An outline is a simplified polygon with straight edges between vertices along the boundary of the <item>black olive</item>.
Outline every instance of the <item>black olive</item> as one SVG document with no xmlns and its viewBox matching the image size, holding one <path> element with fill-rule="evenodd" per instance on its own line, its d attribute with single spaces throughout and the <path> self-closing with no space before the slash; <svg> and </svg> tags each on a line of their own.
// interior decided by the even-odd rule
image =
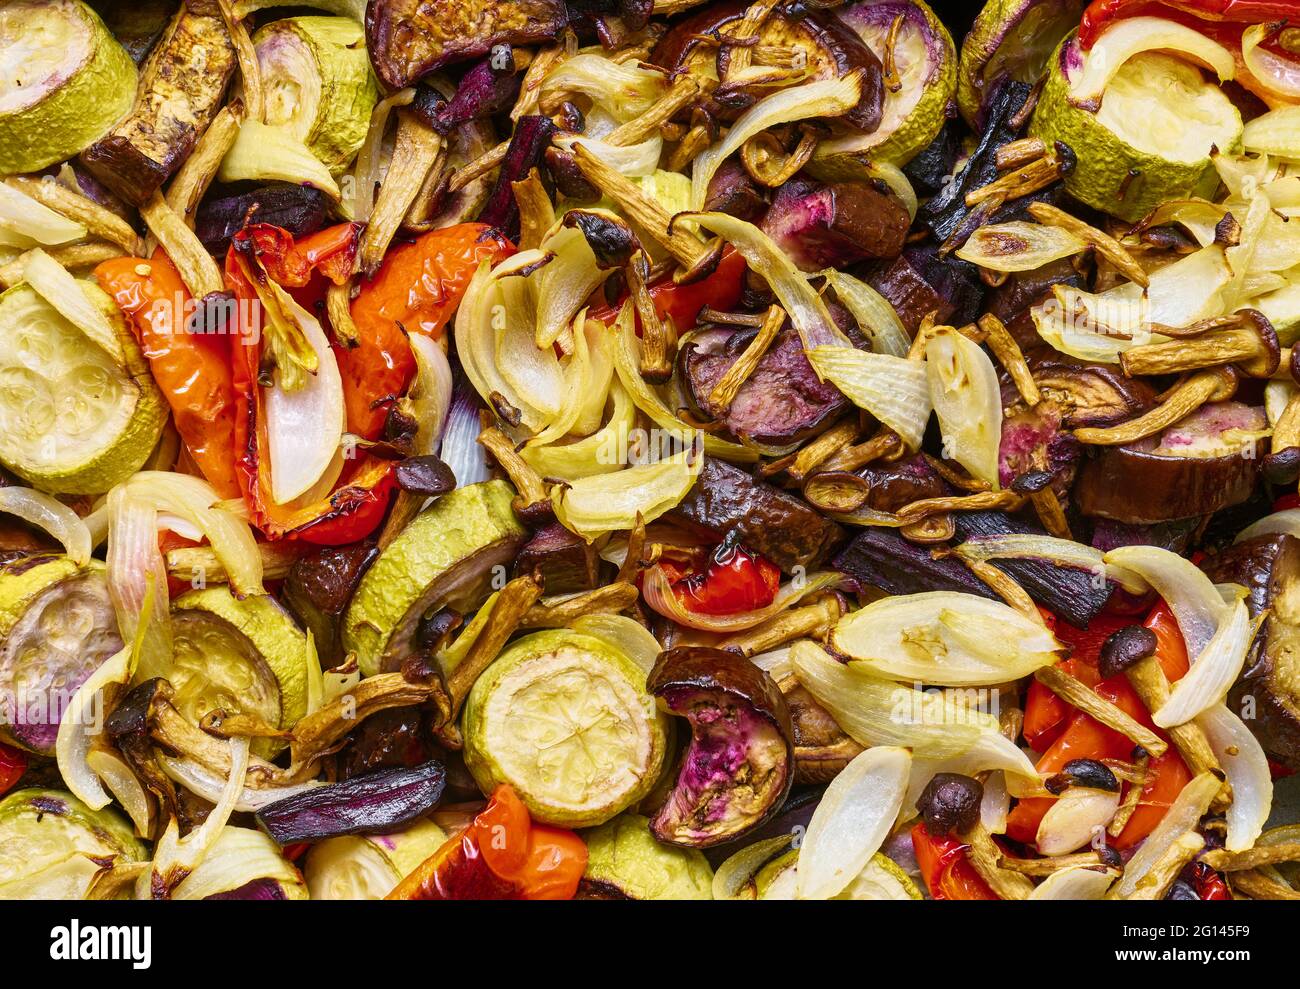
<svg viewBox="0 0 1300 989">
<path fill-rule="evenodd" d="M 447 607 L 432 614 L 421 618 L 416 628 L 416 643 L 423 649 L 432 651 L 442 647 L 448 636 L 462 624 L 463 615 Z"/>
<path fill-rule="evenodd" d="M 1120 867 L 1123 863 L 1123 859 L 1119 851 L 1109 845 L 1103 844 L 1097 851 L 1100 862 L 1104 865 L 1112 867 Z"/>
<path fill-rule="evenodd" d="M 1117 631 L 1107 638 L 1101 649 L 1098 667 L 1102 677 L 1108 678 L 1118 675 L 1131 667 L 1140 660 L 1154 655 L 1158 643 L 1155 635 L 1151 630 L 1139 625 L 1131 625 Z"/>
<path fill-rule="evenodd" d="M 1295 483 L 1300 476 L 1300 447 L 1290 447 L 1270 453 L 1262 459 L 1262 468 L 1265 479 L 1274 484 L 1283 485 L 1289 485 Z"/>
<path fill-rule="evenodd" d="M 949 834 L 955 829 L 962 833 L 973 827 L 979 818 L 979 809 L 983 794 L 982 784 L 971 777 L 952 773 L 939 773 L 934 776 L 922 792 L 917 802 L 918 808 L 922 814 L 927 831 L 933 836 Z"/>
<path fill-rule="evenodd" d="M 1055 774 L 1045 782 L 1045 786 L 1052 794 L 1059 794 L 1072 786 L 1076 786 L 1118 793 L 1120 787 L 1117 779 L 1110 769 L 1099 761 L 1088 759 L 1076 759 L 1066 763 L 1062 772 Z"/>
<path fill-rule="evenodd" d="M 455 477 L 450 467 L 435 455 L 406 458 L 398 464 L 395 472 L 398 485 L 404 491 L 428 497 L 440 495 L 452 490 L 456 485 Z"/>
<path fill-rule="evenodd" d="M 1031 470 L 1023 473 L 1014 478 L 1011 485 L 1013 491 L 1018 494 L 1032 494 L 1043 490 L 1050 485 L 1054 476 L 1052 472 L 1043 470 Z"/>
</svg>

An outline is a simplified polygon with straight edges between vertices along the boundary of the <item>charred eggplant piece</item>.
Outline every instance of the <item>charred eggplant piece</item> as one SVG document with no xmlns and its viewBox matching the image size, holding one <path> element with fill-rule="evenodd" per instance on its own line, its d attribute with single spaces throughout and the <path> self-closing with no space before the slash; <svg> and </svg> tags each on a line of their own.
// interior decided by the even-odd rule
<svg viewBox="0 0 1300 989">
<path fill-rule="evenodd" d="M 1030 470 L 1045 470 L 1052 475 L 1052 488 L 1061 499 L 1066 497 L 1073 482 L 1080 453 L 1080 445 L 1074 437 L 1063 429 L 1061 411 L 1050 402 L 1040 404 L 1032 409 L 1024 409 L 1003 420 L 999 451 L 999 481 L 1005 487 L 1009 487 L 1015 478 Z"/>
<path fill-rule="evenodd" d="M 861 96 L 857 105 L 843 119 L 867 133 L 875 132 L 881 121 L 884 101 L 883 69 L 878 58 L 856 33 L 831 12 L 801 7 L 799 13 L 778 8 L 768 15 L 758 33 L 757 43 L 801 50 L 807 59 L 807 79 L 839 78 L 857 69 L 861 71 Z M 708 37 L 725 36 L 750 6 L 746 0 L 728 0 L 708 5 L 677 22 L 659 41 L 647 60 L 675 75 L 683 71 L 714 74 L 725 79 L 731 49 L 707 42 Z M 710 116 L 729 122 L 769 91 L 761 86 L 720 89 L 702 105 Z"/>
<path fill-rule="evenodd" d="M 134 205 L 143 204 L 181 165 L 220 108 L 222 97 L 236 66 L 235 49 L 221 17 L 196 14 L 182 6 L 142 68 L 135 106 L 108 134 L 82 153 L 81 161 L 101 183 Z"/>
<path fill-rule="evenodd" d="M 1063 427 L 1067 429 L 1108 426 L 1138 416 L 1155 405 L 1155 390 L 1143 380 L 1125 377 L 1116 366 L 1085 363 L 1069 356 L 1053 352 L 1032 358 L 1029 363 L 1031 372 L 1043 398 L 1058 409 Z"/>
<path fill-rule="evenodd" d="M 992 599 L 997 596 L 961 562 L 952 558 L 932 559 L 930 547 L 910 543 L 894 530 L 882 527 L 870 527 L 863 530 L 832 560 L 832 566 L 866 586 L 879 588 L 891 596 L 931 591 L 956 591 L 974 594 Z"/>
<path fill-rule="evenodd" d="M 667 711 L 689 720 L 693 736 L 683 756 L 674 790 L 652 819 L 650 828 L 659 841 L 702 849 L 729 841 L 762 824 L 779 810 L 793 783 L 793 728 L 786 700 L 768 674 L 737 654 L 703 648 L 681 648 L 662 653 L 648 678 L 647 688 Z"/>
<path fill-rule="evenodd" d="M 1109 581 L 1096 581 L 1094 573 L 1046 560 L 1018 559 L 997 559 L 990 562 L 1020 584 L 1033 599 L 1078 628 L 1086 628 L 1105 605 L 1114 589 Z M 1019 521 L 1002 512 L 954 512 L 954 522 L 957 533 L 964 540 L 993 536 L 1017 534 L 1044 534 L 1040 528 Z"/>
<path fill-rule="evenodd" d="M 932 196 L 941 191 L 952 174 L 961 150 L 961 134 L 957 123 L 948 120 L 932 143 L 902 168 L 918 194 Z"/>
<path fill-rule="evenodd" d="M 730 434 L 775 447 L 800 441 L 818 431 L 848 408 L 848 402 L 833 385 L 819 380 L 805 356 L 801 340 L 793 328 L 783 329 L 726 409 L 715 408 L 708 399 L 714 388 L 738 358 L 754 334 L 750 332 L 706 331 L 696 335 L 679 351 L 679 365 L 689 400 L 696 411 L 707 419 L 721 418 Z"/>
<path fill-rule="evenodd" d="M 951 493 L 951 488 L 926 457 L 919 455 L 901 461 L 868 466 L 858 471 L 858 476 L 867 482 L 867 499 L 864 506 L 878 511 L 891 513 L 914 501 L 945 496 Z"/>
<path fill-rule="evenodd" d="M 893 305 L 901 321 L 910 333 L 914 333 L 927 314 L 935 312 L 939 324 L 963 325 L 974 320 L 979 313 L 984 291 L 974 268 L 959 259 L 939 256 L 936 249 L 931 247 L 916 247 L 905 249 L 897 259 L 875 272 L 867 281 Z"/>
<path fill-rule="evenodd" d="M 551 522 L 541 527 L 522 548 L 516 558 L 514 573 L 517 578 L 539 570 L 548 593 L 560 594 L 592 589 L 600 585 L 601 560 L 592 546 L 557 522 Z"/>
<path fill-rule="evenodd" d="M 728 159 L 722 164 L 709 183 L 706 194 L 705 211 L 722 212 L 747 221 L 755 221 L 769 206 L 764 193 L 737 159 Z"/>
<path fill-rule="evenodd" d="M 793 733 L 795 767 L 794 776 L 795 784 L 822 784 L 830 782 L 863 748 L 844 732 L 834 719 L 799 682 L 797 676 L 790 674 L 781 679 L 778 685 L 790 709 Z"/>
<path fill-rule="evenodd" d="M 1162 434 L 1124 446 L 1102 448 L 1084 463 L 1074 489 L 1075 500 L 1084 514 L 1132 524 L 1149 524 L 1208 515 L 1249 499 L 1255 487 L 1261 462 L 1252 442 L 1228 439 L 1234 433 L 1248 434 L 1264 427 L 1262 411 L 1234 402 L 1208 404 Z"/>
<path fill-rule="evenodd" d="M 1010 273 L 1002 284 L 989 292 L 985 301 L 987 311 L 998 317 L 1023 349 L 1041 348 L 1044 344 L 1034 325 L 1031 314 L 1032 309 L 1052 297 L 1053 287 L 1057 285 L 1083 289 L 1087 288 L 1086 280 L 1074 267 L 1070 259 L 1064 259 L 1028 272 Z"/>
<path fill-rule="evenodd" d="M 519 45 L 547 41 L 557 36 L 568 22 L 567 8 L 561 0 L 470 0 L 373 0 L 366 6 L 366 42 L 377 76 L 392 89 L 400 89 L 445 65 L 486 55 L 498 44 Z"/>
<path fill-rule="evenodd" d="M 883 260 L 897 257 L 902 250 L 911 222 L 905 207 L 896 197 L 863 182 L 836 182 L 825 185 L 807 178 L 796 177 L 781 186 L 760 226 L 803 271 L 814 272 L 829 267 L 845 267 L 866 260 Z"/>
<path fill-rule="evenodd" d="M 1254 708 L 1254 717 L 1245 720 L 1270 756 L 1290 768 L 1300 770 L 1300 541 L 1286 534 L 1261 536 L 1239 543 L 1205 564 L 1206 572 L 1213 581 L 1240 583 L 1248 589 L 1247 604 L 1253 616 L 1267 610 L 1267 617 L 1247 656 L 1246 668 L 1229 695 L 1228 704 L 1235 712 Z"/>
<path fill-rule="evenodd" d="M 461 79 L 451 99 L 441 103 L 430 113 L 426 115 L 425 123 L 444 136 L 460 125 L 508 110 L 513 104 L 520 86 L 520 78 L 513 68 L 513 59 L 510 68 L 498 70 L 490 57 L 471 68 Z"/>
<path fill-rule="evenodd" d="M 737 529 L 746 544 L 789 573 L 795 566 L 813 567 L 825 560 L 844 536 L 843 528 L 823 517 L 802 499 L 755 478 L 734 466 L 713 458 L 708 458 L 695 484 L 682 502 L 670 513 L 670 517 L 719 534 Z"/>
<path fill-rule="evenodd" d="M 268 805 L 255 814 L 258 824 L 281 846 L 302 841 L 315 841 L 342 835 L 383 833 L 415 819 L 437 806 L 445 785 L 445 770 L 440 762 L 431 761 L 415 768 L 383 770 L 303 792 Z"/>
<path fill-rule="evenodd" d="M 91 3 L 112 33 L 119 41 L 137 65 L 143 62 L 165 30 L 175 10 L 175 5 L 169 0 L 144 0 L 129 4 L 104 0 L 97 0 Z"/>
<path fill-rule="evenodd" d="M 500 229 L 511 240 L 518 240 L 520 219 L 518 204 L 513 191 L 512 182 L 523 180 L 532 168 L 544 165 L 544 156 L 557 129 L 551 119 L 540 114 L 521 117 L 516 126 L 495 184 L 477 221 Z"/>
<path fill-rule="evenodd" d="M 324 193 L 314 188 L 301 185 L 279 185 L 266 187 L 242 194 L 206 201 L 198 209 L 195 220 L 195 232 L 209 252 L 220 257 L 224 256 L 235 233 L 252 223 L 265 223 L 288 230 L 295 238 L 315 232 L 324 226 L 327 216 L 327 205 Z"/>
</svg>

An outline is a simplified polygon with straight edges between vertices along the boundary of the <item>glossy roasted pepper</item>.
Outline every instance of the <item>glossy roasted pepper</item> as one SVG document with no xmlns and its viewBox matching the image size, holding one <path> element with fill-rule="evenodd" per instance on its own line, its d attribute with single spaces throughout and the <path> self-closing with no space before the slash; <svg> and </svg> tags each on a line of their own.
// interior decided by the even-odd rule
<svg viewBox="0 0 1300 989">
<path fill-rule="evenodd" d="M 650 286 L 648 290 L 660 317 L 671 322 L 680 333 L 693 328 L 700 311 L 707 306 L 720 311 L 730 310 L 740 299 L 744 277 L 747 266 L 742 256 L 729 247 L 724 251 L 715 270 L 704 279 L 685 285 L 677 285 L 669 278 L 665 278 Z M 608 305 L 593 307 L 589 317 L 611 324 L 617 316 L 619 309 Z"/>
<path fill-rule="evenodd" d="M 924 881 L 932 898 L 936 900 L 995 900 L 999 899 L 971 864 L 964 843 L 952 836 L 937 837 L 930 835 L 923 823 L 918 823 L 911 831 L 914 852 Z"/>
<path fill-rule="evenodd" d="M 6 793 L 16 785 L 28 768 L 28 760 L 26 754 L 21 750 L 0 742 L 0 795 Z"/>
<path fill-rule="evenodd" d="M 1239 24 L 1256 24 L 1296 17 L 1300 12 L 1294 0 L 1096 0 L 1084 11 L 1078 36 L 1085 50 L 1090 49 L 1103 31 L 1115 22 L 1129 17 L 1151 15 L 1158 16 L 1172 12 L 1215 22 L 1227 22 Z"/>
<path fill-rule="evenodd" d="M 572 899 L 587 865 L 587 849 L 581 838 L 573 831 L 533 823 L 526 809 L 511 786 L 503 785 L 495 789 L 486 807 L 461 834 L 451 839 L 395 887 L 386 898 L 402 900 L 443 900 Z"/>
<path fill-rule="evenodd" d="M 154 379 L 168 402 L 176 429 L 197 467 L 223 498 L 237 498 L 241 492 L 236 475 L 235 396 L 232 374 L 232 350 L 241 349 L 228 324 L 220 328 L 226 332 L 193 333 L 186 330 L 195 305 L 174 265 L 160 248 L 148 262 L 129 256 L 102 262 L 94 271 L 98 283 L 115 301 L 126 317 L 148 363 Z"/>
<path fill-rule="evenodd" d="M 350 310 L 357 331 L 358 345 L 339 352 L 339 367 L 344 381 L 349 430 L 370 440 L 378 435 L 390 405 L 409 385 L 416 365 L 405 336 L 416 331 L 436 339 L 442 336 L 483 259 L 494 263 L 514 253 L 515 247 L 496 231 L 480 223 L 464 223 L 426 233 L 413 242 L 390 249 L 373 279 L 363 282 Z"/>
<path fill-rule="evenodd" d="M 695 614 L 718 616 L 732 615 L 764 608 L 773 602 L 779 589 L 781 572 L 776 565 L 740 544 L 738 539 L 729 537 L 713 553 L 705 570 L 676 578 L 673 572 L 680 573 L 670 562 L 662 564 L 668 572 L 673 591 L 682 605 Z"/>
</svg>

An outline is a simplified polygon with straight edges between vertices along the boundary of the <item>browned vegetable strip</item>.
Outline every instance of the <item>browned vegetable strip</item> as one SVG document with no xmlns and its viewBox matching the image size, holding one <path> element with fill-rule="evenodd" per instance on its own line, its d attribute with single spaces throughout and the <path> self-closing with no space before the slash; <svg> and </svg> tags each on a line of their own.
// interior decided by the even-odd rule
<svg viewBox="0 0 1300 989">
<path fill-rule="evenodd" d="M 771 131 L 763 131 L 746 141 L 741 150 L 742 163 L 746 171 L 754 181 L 769 188 L 778 188 L 800 171 L 812 157 L 818 142 L 818 135 L 810 128 L 805 127 L 794 150 L 787 153 L 778 138 Z"/>
<path fill-rule="evenodd" d="M 1257 325 L 1248 321 L 1234 328 L 1218 330 L 1187 339 L 1176 339 L 1165 342 L 1144 344 L 1131 348 L 1120 355 L 1121 365 L 1126 375 L 1137 376 L 1169 374 L 1227 365 L 1238 365 L 1253 377 L 1270 377 L 1280 365 L 1280 352 L 1276 336 L 1270 328 L 1263 334 Z"/>
<path fill-rule="evenodd" d="M 244 104 L 239 100 L 235 100 L 221 110 L 196 144 L 194 151 L 179 170 L 170 185 L 166 194 L 166 202 L 186 223 L 192 226 L 195 212 L 219 169 L 221 163 L 237 138 L 244 115 Z"/>
<path fill-rule="evenodd" d="M 102 242 L 76 244 L 60 247 L 45 247 L 45 252 L 64 267 L 70 270 L 92 267 L 104 261 L 122 256 L 122 249 L 118 245 Z M 26 261 L 22 255 L 14 260 L 0 267 L 0 284 L 7 288 L 22 282 L 25 278 Z"/>
<path fill-rule="evenodd" d="M 1029 495 L 1030 501 L 1034 507 L 1040 521 L 1050 534 L 1058 538 L 1073 540 L 1073 536 L 1063 507 L 1055 491 L 1049 486 Z"/>
<path fill-rule="evenodd" d="M 1231 874 L 1230 881 L 1234 891 L 1239 891 L 1253 899 L 1266 900 L 1300 900 L 1300 892 L 1265 875 L 1254 871 L 1244 871 Z"/>
<path fill-rule="evenodd" d="M 783 460 L 782 468 L 795 482 L 802 482 L 830 457 L 842 450 L 856 439 L 860 431 L 857 418 L 849 418 L 840 421 L 803 447 L 795 454 Z"/>
<path fill-rule="evenodd" d="M 709 147 L 712 141 L 708 127 L 702 124 L 696 124 L 682 138 L 669 157 L 667 165 L 669 171 L 682 171 L 693 161 L 695 157 Z"/>
<path fill-rule="evenodd" d="M 330 326 L 337 340 L 342 346 L 350 348 L 359 345 L 359 331 L 351 316 L 350 305 L 355 277 L 344 284 L 340 285 L 331 282 L 326 291 L 326 308 Z"/>
<path fill-rule="evenodd" d="M 247 26 L 233 11 L 230 0 L 216 0 L 235 51 L 241 78 L 243 98 L 249 119 L 262 122 L 265 118 L 265 100 L 258 59 Z"/>
<path fill-rule="evenodd" d="M 902 440 L 890 430 L 884 430 L 863 443 L 842 448 L 820 464 L 819 472 L 845 471 L 854 471 L 876 460 L 898 453 L 902 448 Z"/>
<path fill-rule="evenodd" d="M 658 385 L 672 378 L 676 343 L 676 328 L 661 318 L 649 291 L 650 267 L 649 260 L 644 250 L 638 248 L 624 269 L 629 294 L 640 322 L 642 343 L 640 373 L 645 380 Z"/>
<path fill-rule="evenodd" d="M 510 183 L 519 209 L 521 230 L 518 246 L 520 250 L 534 249 L 540 245 L 544 236 L 556 222 L 555 209 L 536 169 L 532 168 L 525 179 Z"/>
<path fill-rule="evenodd" d="M 684 266 L 691 267 L 708 251 L 698 239 L 680 227 L 672 228 L 669 215 L 660 204 L 649 198 L 627 178 L 600 160 L 582 145 L 574 147 L 575 161 L 585 177 L 614 202 L 625 217 L 643 228 Z"/>
<path fill-rule="evenodd" d="M 1158 433 L 1182 419 L 1205 403 L 1230 398 L 1236 391 L 1236 377 L 1230 370 L 1210 369 L 1196 374 L 1179 383 L 1166 394 L 1161 404 L 1135 419 L 1109 427 L 1076 429 L 1073 434 L 1080 442 L 1090 445 L 1113 446 L 1124 445 Z"/>
<path fill-rule="evenodd" d="M 1045 225 L 1061 228 L 1079 237 L 1105 258 L 1129 280 L 1143 287 L 1147 287 L 1149 283 L 1148 275 L 1119 241 L 1089 224 L 1049 203 L 1031 203 L 1026 209 L 1037 221 Z"/>
<path fill-rule="evenodd" d="M 446 685 L 451 702 L 451 711 L 447 721 L 454 721 L 473 684 L 495 659 L 507 641 L 520 625 L 521 620 L 540 596 L 543 589 L 540 579 L 532 574 L 512 580 L 501 589 L 492 607 L 491 615 L 465 656 L 446 677 Z"/>
<path fill-rule="evenodd" d="M 1244 851 L 1232 852 L 1222 848 L 1209 851 L 1202 856 L 1202 861 L 1216 870 L 1233 872 L 1255 869 L 1261 866 L 1300 861 L 1300 843 L 1291 842 L 1272 845 L 1260 845 Z"/>
<path fill-rule="evenodd" d="M 814 604 L 785 612 L 752 629 L 733 634 L 718 643 L 718 647 L 749 657 L 774 648 L 796 639 L 806 637 L 819 638 L 824 637 L 843 614 L 843 604 L 838 595 L 830 594 Z"/>
<path fill-rule="evenodd" d="M 639 596 L 639 592 L 635 585 L 627 582 L 618 582 L 581 593 L 555 604 L 532 606 L 518 624 L 522 628 L 565 628 L 577 619 L 590 614 L 616 614 L 624 612 L 634 606 Z"/>
<path fill-rule="evenodd" d="M 496 427 L 488 427 L 481 432 L 478 440 L 494 457 L 510 478 L 518 493 L 514 501 L 514 510 L 524 516 L 535 515 L 544 510 L 549 511 L 550 497 L 545 484 L 535 470 L 522 459 L 509 439 Z"/>
<path fill-rule="evenodd" d="M 404 110 L 398 112 L 398 125 L 394 150 L 387 172 L 381 182 L 378 195 L 360 244 L 358 258 L 360 270 L 371 277 L 382 261 L 390 243 L 434 163 L 441 148 L 442 139 L 436 132 L 412 113 Z"/>
<path fill-rule="evenodd" d="M 1203 730 L 1192 721 L 1168 729 L 1170 738 L 1194 777 L 1208 771 L 1223 780 L 1224 772 Z M 1140 659 L 1124 672 L 1140 699 L 1149 711 L 1155 712 L 1166 703 L 1171 691 L 1171 686 L 1162 668 L 1154 657 L 1149 656 Z M 1231 788 L 1225 779 L 1212 805 L 1218 811 L 1231 804 Z"/>
<path fill-rule="evenodd" d="M 1103 867 L 1100 856 L 1096 851 L 1089 851 L 1057 856 L 1032 859 L 1019 858 L 1002 853 L 998 861 L 1002 869 L 1028 876 L 1045 877 L 1067 868 L 1084 867 Z"/>
<path fill-rule="evenodd" d="M 1204 848 L 1205 839 L 1195 832 L 1187 832 L 1174 842 L 1153 865 L 1148 873 L 1139 880 L 1134 891 L 1126 898 L 1132 900 L 1161 900 L 1183 868 Z"/>
<path fill-rule="evenodd" d="M 720 410 L 729 409 L 738 392 L 756 368 L 787 319 L 785 311 L 779 305 L 771 305 L 766 312 L 762 326 L 739 357 L 720 378 L 708 396 L 709 405 Z"/>
<path fill-rule="evenodd" d="M 181 580 L 199 587 L 198 581 L 209 584 L 218 584 L 228 581 L 225 567 L 209 545 L 181 547 L 167 551 L 164 556 L 168 574 Z M 262 561 L 264 579 L 276 580 L 287 577 L 291 566 L 305 553 L 305 548 L 289 540 L 273 542 L 258 542 L 257 549 Z"/>
<path fill-rule="evenodd" d="M 1131 774 L 1126 780 L 1130 785 L 1124 798 L 1107 828 L 1107 832 L 1112 838 L 1121 834 L 1139 805 L 1147 777 L 1148 756 L 1143 755 L 1138 758 L 1137 766 L 1141 769 L 1139 774 Z"/>
<path fill-rule="evenodd" d="M 255 738 L 272 738 L 290 740 L 294 737 L 292 732 L 276 728 L 254 715 L 236 713 L 230 714 L 223 710 L 218 709 L 206 712 L 200 719 L 199 724 L 200 729 L 216 738 L 227 739 L 238 737 Z"/>
<path fill-rule="evenodd" d="M 695 102 L 702 90 L 701 82 L 693 75 L 687 73 L 678 77 L 663 96 L 639 116 L 621 125 L 608 135 L 606 142 L 619 147 L 640 143 L 658 132 L 660 127 L 684 108 Z"/>
<path fill-rule="evenodd" d="M 401 673 L 383 673 L 363 679 L 347 693 L 300 720 L 294 729 L 294 739 L 291 745 L 292 765 L 288 771 L 282 771 L 292 780 L 302 775 L 303 770 L 359 726 L 360 722 L 374 713 L 396 707 L 407 707 L 425 702 L 440 688 L 431 684 L 409 682 Z M 227 755 L 225 772 L 229 774 L 229 763 Z"/>
<path fill-rule="evenodd" d="M 1117 706 L 1099 695 L 1082 682 L 1055 666 L 1049 666 L 1037 670 L 1034 675 L 1037 681 L 1067 702 L 1090 716 L 1102 724 L 1120 733 L 1156 757 L 1163 755 L 1168 749 L 1167 743 L 1153 732 L 1143 726 Z"/>
<path fill-rule="evenodd" d="M 980 876 L 999 897 L 1008 900 L 1025 900 L 1033 893 L 1034 883 L 1025 875 L 1002 867 L 1001 862 L 1003 854 L 983 825 L 977 822 L 974 826 L 961 834 L 961 838 L 968 846 L 968 856 L 971 863 Z"/>
<path fill-rule="evenodd" d="M 967 193 L 965 200 L 967 206 L 974 207 L 986 202 L 1007 198 L 1018 198 L 1040 190 L 1060 179 L 1063 173 L 1063 162 L 1053 150 L 1046 155 L 1003 175 L 986 185 Z"/>
<path fill-rule="evenodd" d="M 627 544 L 627 551 L 617 576 L 616 581 L 634 583 L 641 570 L 642 559 L 644 552 L 646 540 L 646 527 L 642 514 L 638 511 L 633 529 L 629 532 Z"/>
<path fill-rule="evenodd" d="M 1006 370 L 1016 386 L 1019 393 L 1031 407 L 1039 403 L 1041 396 L 1020 347 L 1000 319 L 991 312 L 980 317 L 978 324 L 985 334 L 985 341 Z"/>
<path fill-rule="evenodd" d="M 515 105 L 511 110 L 510 119 L 517 122 L 522 116 L 534 113 L 538 103 L 541 83 L 545 77 L 564 55 L 564 44 L 555 44 L 538 51 L 529 63 L 521 84 L 520 92 Z"/>
<path fill-rule="evenodd" d="M 150 231 L 169 256 L 193 297 L 199 299 L 223 290 L 224 284 L 219 268 L 192 230 L 167 204 L 159 192 L 155 191 L 140 208 L 141 215 Z"/>
<path fill-rule="evenodd" d="M 1021 167 L 1044 156 L 1047 152 L 1047 148 L 1044 142 L 1039 138 L 1027 137 L 1005 144 L 997 150 L 995 158 L 996 167 L 998 171 L 1006 171 Z"/>
<path fill-rule="evenodd" d="M 918 521 L 928 516 L 942 512 L 988 510 L 1015 510 L 1024 504 L 1024 499 L 1013 492 L 1004 490 L 996 492 L 984 492 L 963 496 L 922 499 L 905 506 L 896 513 L 898 519 L 905 524 Z"/>
<path fill-rule="evenodd" d="M 492 171 L 499 166 L 504 159 L 508 150 L 509 142 L 505 141 L 500 143 L 482 155 L 457 170 L 450 179 L 448 187 L 451 192 L 457 191 Z"/>
<path fill-rule="evenodd" d="M 1022 586 L 1004 571 L 988 562 L 961 558 L 970 571 L 1007 604 L 1032 621 L 1041 621 L 1041 615 L 1032 599 Z"/>
<path fill-rule="evenodd" d="M 35 179 L 23 177 L 12 177 L 5 180 L 7 184 L 55 211 L 85 226 L 90 239 L 104 240 L 116 245 L 128 253 L 143 256 L 143 244 L 133 228 L 121 217 L 83 195 L 52 179 Z M 48 253 L 53 249 L 45 248 Z"/>
</svg>

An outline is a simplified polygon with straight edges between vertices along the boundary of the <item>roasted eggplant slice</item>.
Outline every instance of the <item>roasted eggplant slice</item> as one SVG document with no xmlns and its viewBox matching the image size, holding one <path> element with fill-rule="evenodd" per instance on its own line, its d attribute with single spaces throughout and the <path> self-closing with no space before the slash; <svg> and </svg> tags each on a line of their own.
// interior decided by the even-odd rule
<svg viewBox="0 0 1300 989">
<path fill-rule="evenodd" d="M 721 535 L 737 528 L 746 544 L 788 572 L 796 566 L 813 567 L 821 563 L 844 537 L 844 529 L 823 517 L 802 499 L 755 478 L 735 466 L 710 457 L 706 462 L 694 486 L 669 516 Z"/>
<path fill-rule="evenodd" d="M 1208 404 L 1160 435 L 1123 446 L 1101 448 L 1083 464 L 1073 494 L 1080 510 L 1086 515 L 1139 525 L 1208 515 L 1249 499 L 1259 475 L 1261 455 L 1254 445 L 1265 425 L 1263 410 L 1232 402 Z"/>
<path fill-rule="evenodd" d="M 1248 654 L 1245 671 L 1229 695 L 1229 707 L 1235 711 L 1253 710 L 1254 716 L 1244 718 L 1267 752 L 1290 769 L 1300 769 L 1300 540 L 1286 534 L 1261 536 L 1238 543 L 1203 565 L 1213 581 L 1241 584 L 1247 588 L 1247 604 L 1253 617 L 1267 611 L 1267 617 Z"/>
<path fill-rule="evenodd" d="M 726 409 L 715 407 L 710 401 L 711 392 L 741 354 L 754 333 L 743 331 L 707 330 L 692 336 L 679 352 L 679 368 L 690 403 L 705 419 L 721 419 L 731 435 L 774 446 L 797 442 L 815 433 L 846 410 L 849 403 L 833 385 L 819 380 L 804 354 L 801 340 L 792 327 L 781 332 Z"/>
<path fill-rule="evenodd" d="M 960 561 L 949 557 L 932 558 L 930 546 L 911 543 L 892 529 L 881 527 L 869 527 L 862 530 L 832 561 L 832 565 L 866 587 L 875 587 L 891 595 L 938 591 L 958 591 L 993 598 L 995 594 Z"/>
<path fill-rule="evenodd" d="M 133 205 L 140 205 L 179 168 L 220 108 L 221 100 L 236 66 L 235 49 L 221 17 L 196 14 L 182 6 L 143 66 L 134 108 L 101 139 L 82 153 L 81 160 L 99 181 Z"/>
<path fill-rule="evenodd" d="M 863 182 L 838 182 L 823 184 L 807 178 L 797 177 L 782 185 L 761 224 L 763 230 L 803 271 L 814 272 L 829 267 L 843 268 L 865 260 L 892 259 L 902 251 L 911 220 L 902 201 Z"/>
<path fill-rule="evenodd" d="M 796 784 L 816 784 L 830 782 L 863 748 L 844 732 L 831 716 L 799 682 L 797 677 L 792 673 L 781 678 L 778 685 L 790 709 L 793 731 Z"/>
<path fill-rule="evenodd" d="M 519 45 L 547 41 L 557 36 L 567 23 L 568 13 L 562 0 L 472 0 L 468 3 L 445 0 L 371 0 L 366 9 L 366 40 L 377 76 L 393 89 L 403 88 L 445 65 L 486 55 L 497 44 Z"/>
<path fill-rule="evenodd" d="M 703 848 L 727 842 L 758 826 L 778 811 L 793 782 L 793 726 L 786 700 L 768 674 L 737 654 L 713 649 L 687 647 L 663 652 L 650 674 L 647 687 L 665 709 L 689 721 L 693 735 L 682 758 L 675 788 L 652 819 L 650 827 L 656 837 L 670 844 Z"/>
<path fill-rule="evenodd" d="M 904 326 L 912 334 L 927 315 L 933 312 L 940 324 L 962 325 L 975 319 L 979 313 L 984 291 L 975 269 L 967 263 L 951 257 L 941 257 L 933 247 L 906 248 L 892 263 L 883 266 L 867 280 L 895 309 Z"/>
<path fill-rule="evenodd" d="M 214 255 L 224 257 L 234 234 L 250 223 L 266 223 L 285 229 L 298 238 L 317 231 L 324 225 L 327 214 L 327 200 L 321 191 L 305 185 L 276 185 L 253 190 L 247 193 L 210 200 L 200 205 L 195 217 L 195 231 L 203 245 Z"/>
</svg>

